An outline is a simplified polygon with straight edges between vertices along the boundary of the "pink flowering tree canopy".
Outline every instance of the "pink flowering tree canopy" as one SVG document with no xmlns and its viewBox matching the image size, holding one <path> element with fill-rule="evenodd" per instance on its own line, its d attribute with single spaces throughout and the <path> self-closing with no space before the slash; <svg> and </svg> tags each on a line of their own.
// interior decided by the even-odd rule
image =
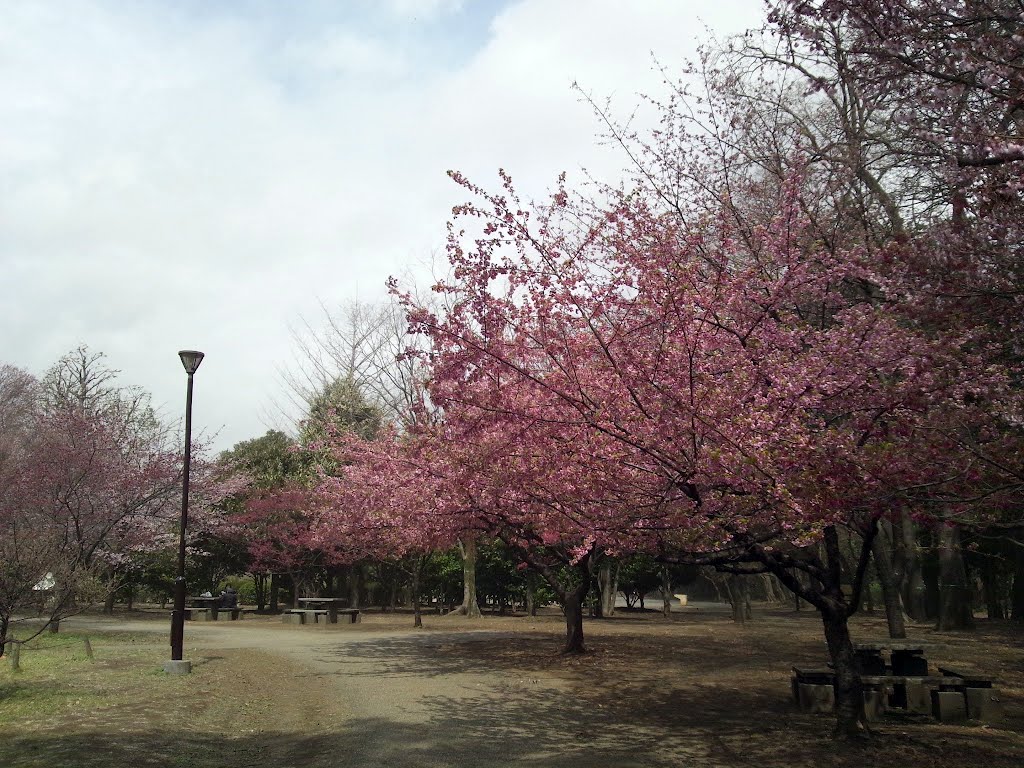
<svg viewBox="0 0 1024 768">
<path fill-rule="evenodd" d="M 410 305 L 410 322 L 433 341 L 430 397 L 445 413 L 449 438 L 488 459 L 473 462 L 463 480 L 481 496 L 480 510 L 495 528 L 507 524 L 542 543 L 572 542 L 578 559 L 593 551 L 646 551 L 770 571 L 822 611 L 832 655 L 853 655 L 844 621 L 855 608 L 877 519 L 906 502 L 911 488 L 973 477 L 973 456 L 952 450 L 934 420 L 983 418 L 973 404 L 1004 391 L 1003 372 L 971 354 L 972 328 L 939 338 L 920 331 L 898 310 L 906 288 L 868 251 L 820 248 L 801 212 L 799 176 L 778 191 L 775 216 L 738 233 L 729 218 L 710 214 L 697 223 L 664 211 L 661 199 L 640 189 L 578 204 L 560 187 L 546 209 L 524 206 L 504 172 L 501 193 L 491 193 L 453 174 L 476 200 L 457 209 L 447 248 L 454 278 L 438 286 L 451 309 L 441 315 Z M 865 542 L 852 592 L 839 585 L 837 526 L 849 529 Z M 830 555 L 824 562 L 808 545 L 824 538 Z M 808 573 L 822 588 L 804 589 L 794 572 Z M 878 285 L 883 301 L 861 288 Z"/>
</svg>

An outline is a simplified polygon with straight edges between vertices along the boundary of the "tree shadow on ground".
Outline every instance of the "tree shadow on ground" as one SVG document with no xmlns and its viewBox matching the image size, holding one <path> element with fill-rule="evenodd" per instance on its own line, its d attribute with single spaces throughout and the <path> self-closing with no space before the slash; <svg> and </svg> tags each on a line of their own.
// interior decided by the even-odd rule
<svg viewBox="0 0 1024 768">
<path fill-rule="evenodd" d="M 493 766 L 512 764 L 574 768 L 578 766 L 675 766 L 679 765 L 844 766 L 1017 766 L 1024 757 L 1024 741 L 1018 732 L 893 720 L 878 725 L 867 743 L 838 745 L 831 739 L 832 717 L 801 714 L 792 701 L 789 684 L 790 665 L 823 662 L 818 647 L 797 638 L 767 637 L 733 628 L 728 634 L 704 637 L 644 636 L 642 646 L 630 634 L 594 638 L 592 654 L 561 656 L 559 640 L 549 634 L 505 633 L 439 633 L 346 644 L 343 649 L 319 648 L 318 657 L 338 671 L 329 674 L 381 678 L 466 676 L 477 683 L 456 695 L 425 696 L 417 703 L 426 718 L 425 732 L 443 734 L 450 743 L 417 748 L 424 738 L 414 739 L 387 764 Z M 458 762 L 430 762 L 440 749 Z"/>
<path fill-rule="evenodd" d="M 24 735 L 6 734 L 0 749 L 0 764 L 8 768 L 89 768 L 129 766 L 208 768 L 261 768 L 358 766 L 364 768 L 497 768 L 514 765 L 535 768 L 654 768 L 714 766 L 881 766 L 993 766 L 1003 768 L 1020 764 L 1019 741 L 976 733 L 957 733 L 955 746 L 945 739 L 910 737 L 896 733 L 879 735 L 868 744 L 836 745 L 827 738 L 828 718 L 806 718 L 768 706 L 765 697 L 712 686 L 699 686 L 687 691 L 651 690 L 639 703 L 634 695 L 617 698 L 614 691 L 596 690 L 582 697 L 540 685 L 534 689 L 494 690 L 472 701 L 448 696 L 426 697 L 427 721 L 412 724 L 384 718 L 360 718 L 336 724 L 329 732 L 303 735 L 269 732 L 240 735 L 186 732 L 56 733 Z"/>
<path fill-rule="evenodd" d="M 355 677 L 360 696 L 401 696 L 396 716 L 357 717 L 309 728 L 302 734 L 264 731 L 237 735 L 215 733 L 216 723 L 178 732 L 145 731 L 142 724 L 113 733 L 69 728 L 23 735 L 0 733 L 0 767 L 9 768 L 85 768 L 136 766 L 195 768 L 358 766 L 362 768 L 496 768 L 508 766 L 539 768 L 651 768 L 715 766 L 886 768 L 1016 767 L 1024 763 L 1024 740 L 1014 731 L 898 722 L 881 725 L 869 743 L 838 745 L 830 739 L 831 717 L 798 713 L 789 696 L 789 664 L 821 662 L 822 645 L 794 635 L 790 623 L 773 633 L 769 624 L 720 632 L 711 622 L 690 633 L 592 635 L 592 652 L 581 657 L 561 656 L 559 638 L 549 632 L 432 632 L 381 638 L 324 638 L 313 654 L 314 668 L 300 673 L 300 678 Z M 404 694 L 408 683 L 419 693 Z"/>
</svg>

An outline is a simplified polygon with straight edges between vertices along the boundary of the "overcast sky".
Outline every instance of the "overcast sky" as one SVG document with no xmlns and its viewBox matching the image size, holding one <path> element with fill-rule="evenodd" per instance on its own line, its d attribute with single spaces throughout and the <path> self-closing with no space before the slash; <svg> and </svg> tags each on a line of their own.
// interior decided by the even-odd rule
<svg viewBox="0 0 1024 768">
<path fill-rule="evenodd" d="M 493 188 L 496 168 L 504 167 L 528 194 L 542 194 L 563 169 L 578 180 L 583 166 L 610 180 L 623 160 L 595 142 L 599 127 L 571 85 L 574 81 L 625 117 L 645 93 L 660 93 L 654 59 L 675 69 L 712 29 L 718 37 L 761 25 L 762 0 L 55 0 L 0 0 L 0 359 L 41 375 L 60 355 L 83 343 L 106 354 L 124 383 L 143 386 L 168 420 L 181 419 L 186 378 L 176 354 L 180 348 L 200 349 L 208 355 L 196 376 L 194 423 L 220 450 L 266 432 L 281 396 L 280 368 L 294 357 L 289 328 L 319 315 L 318 303 L 384 299 L 387 277 L 410 272 L 429 280 L 423 265 L 442 249 L 450 207 L 466 198 L 444 174 L 454 168 Z"/>
</svg>

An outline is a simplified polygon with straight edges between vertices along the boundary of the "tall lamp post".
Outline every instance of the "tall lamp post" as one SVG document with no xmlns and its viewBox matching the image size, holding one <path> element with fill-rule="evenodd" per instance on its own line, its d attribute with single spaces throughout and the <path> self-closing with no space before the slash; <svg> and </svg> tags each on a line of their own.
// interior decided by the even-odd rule
<svg viewBox="0 0 1024 768">
<path fill-rule="evenodd" d="M 172 612 L 171 635 L 170 641 L 172 652 L 170 661 L 164 664 L 165 671 L 172 674 L 189 674 L 191 670 L 191 661 L 182 661 L 186 589 L 185 566 L 191 450 L 191 420 L 193 385 L 193 377 L 204 357 L 204 353 L 191 350 L 183 350 L 178 353 L 188 377 L 185 419 L 185 440 L 182 505 L 180 524 L 177 575 L 174 585 L 174 607 Z"/>
</svg>

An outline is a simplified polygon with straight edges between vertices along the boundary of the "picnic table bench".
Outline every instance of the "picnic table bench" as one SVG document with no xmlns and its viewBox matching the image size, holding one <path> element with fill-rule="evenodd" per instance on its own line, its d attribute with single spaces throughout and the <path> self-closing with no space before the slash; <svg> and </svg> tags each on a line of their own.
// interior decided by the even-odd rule
<svg viewBox="0 0 1024 768">
<path fill-rule="evenodd" d="M 869 720 L 877 719 L 887 712 L 932 716 L 943 722 L 974 720 L 989 722 L 998 720 L 1002 714 L 1001 702 L 991 680 L 977 675 L 969 675 L 948 667 L 937 667 L 938 674 L 928 674 L 928 666 L 921 646 L 909 643 L 868 643 L 855 645 L 855 650 L 863 654 L 858 662 L 858 676 L 864 699 L 864 715 Z M 835 702 L 835 673 L 830 662 L 825 668 L 792 667 L 793 673 L 791 684 L 794 701 L 806 712 L 832 712 Z M 887 666 L 881 656 L 883 648 L 892 652 L 892 664 Z"/>
<path fill-rule="evenodd" d="M 854 643 L 855 660 L 860 673 L 870 675 L 883 675 L 890 671 L 894 675 L 924 676 L 928 675 L 927 662 L 924 656 L 925 647 L 919 643 L 891 641 L 880 642 Z M 887 649 L 890 653 L 890 663 L 887 665 L 881 653 Z"/>
<path fill-rule="evenodd" d="M 206 597 L 201 596 L 187 598 L 187 604 L 185 610 L 185 619 L 193 621 L 216 621 L 223 617 L 229 620 L 237 620 L 241 618 L 243 611 L 239 606 L 229 607 L 220 607 L 220 597 Z"/>
<path fill-rule="evenodd" d="M 943 684 L 935 694 L 953 694 L 948 698 L 955 702 L 954 696 L 958 695 L 962 696 L 966 719 L 993 722 L 1002 718 L 1002 706 L 1001 701 L 991 679 L 963 673 L 947 667 L 938 667 L 939 672 L 955 682 Z"/>
<path fill-rule="evenodd" d="M 318 618 L 323 617 L 322 623 L 327 623 L 328 613 L 327 609 L 286 609 L 282 616 L 282 620 L 286 623 L 313 624 L 317 623 Z"/>
<path fill-rule="evenodd" d="M 282 620 L 286 623 L 313 624 L 317 623 L 324 624 L 337 624 L 339 616 L 344 615 L 349 617 L 349 623 L 360 623 L 360 609 L 348 608 L 295 608 L 284 610 Z"/>
<path fill-rule="evenodd" d="M 205 608 L 194 606 L 184 608 L 186 620 L 196 621 L 238 620 L 242 617 L 244 610 L 240 608 Z"/>
</svg>

